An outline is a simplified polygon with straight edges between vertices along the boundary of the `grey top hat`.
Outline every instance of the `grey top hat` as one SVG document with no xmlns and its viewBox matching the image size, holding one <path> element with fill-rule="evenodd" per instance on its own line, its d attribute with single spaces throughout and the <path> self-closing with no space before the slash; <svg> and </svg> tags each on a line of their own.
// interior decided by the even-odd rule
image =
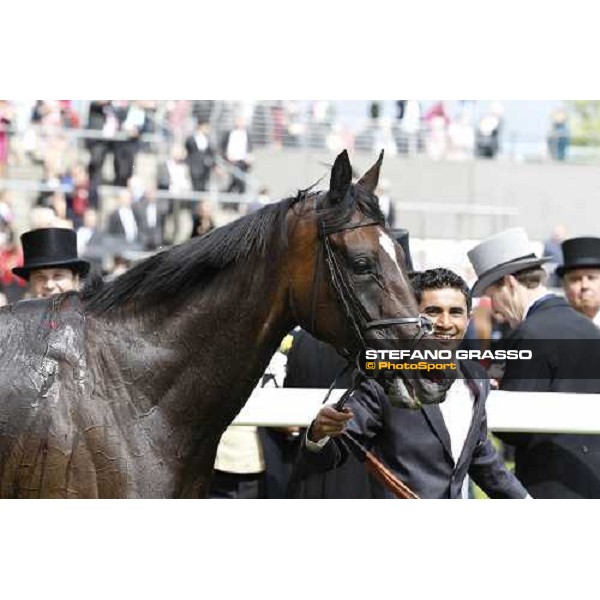
<svg viewBox="0 0 600 600">
<path fill-rule="evenodd" d="M 468 256 L 478 278 L 472 290 L 472 295 L 476 297 L 481 296 L 486 288 L 506 275 L 513 274 L 522 270 L 542 265 L 552 257 L 537 257 L 531 250 L 530 242 L 524 229 L 519 227 L 506 230 L 486 239 L 468 252 Z"/>
</svg>

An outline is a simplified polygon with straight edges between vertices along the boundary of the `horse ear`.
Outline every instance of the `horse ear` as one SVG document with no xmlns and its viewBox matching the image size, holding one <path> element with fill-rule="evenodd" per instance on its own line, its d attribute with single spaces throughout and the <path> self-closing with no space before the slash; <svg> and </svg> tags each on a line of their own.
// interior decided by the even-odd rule
<svg viewBox="0 0 600 600">
<path fill-rule="evenodd" d="M 338 155 L 334 163 L 331 174 L 329 193 L 328 195 L 329 199 L 332 203 L 336 203 L 342 200 L 345 196 L 352 181 L 352 170 L 347 151 L 345 150 Z"/>
<path fill-rule="evenodd" d="M 382 149 L 379 157 L 375 163 L 360 179 L 357 183 L 357 185 L 360 185 L 370 193 L 374 193 L 374 192 L 377 187 L 379 179 L 380 169 L 383 160 L 384 152 Z"/>
</svg>

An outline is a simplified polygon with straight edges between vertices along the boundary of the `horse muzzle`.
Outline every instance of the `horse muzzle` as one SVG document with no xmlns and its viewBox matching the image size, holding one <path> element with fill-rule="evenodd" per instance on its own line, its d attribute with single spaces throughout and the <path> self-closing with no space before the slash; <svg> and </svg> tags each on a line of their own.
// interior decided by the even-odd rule
<svg viewBox="0 0 600 600">
<path fill-rule="evenodd" d="M 392 406 L 401 408 L 418 409 L 425 405 L 438 404 L 444 401 L 448 390 L 456 378 L 456 373 L 448 373 L 438 374 L 434 377 L 418 374 L 404 375 L 391 375 L 384 372 L 378 379 L 384 390 Z"/>
</svg>

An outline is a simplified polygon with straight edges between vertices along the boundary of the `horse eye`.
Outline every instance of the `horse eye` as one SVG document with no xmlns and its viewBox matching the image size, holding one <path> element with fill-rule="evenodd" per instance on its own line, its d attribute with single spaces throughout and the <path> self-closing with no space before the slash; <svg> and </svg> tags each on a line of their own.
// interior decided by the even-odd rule
<svg viewBox="0 0 600 600">
<path fill-rule="evenodd" d="M 372 272 L 372 266 L 371 262 L 366 258 L 362 257 L 354 260 L 352 264 L 353 269 L 354 273 L 359 274 L 364 274 Z"/>
</svg>

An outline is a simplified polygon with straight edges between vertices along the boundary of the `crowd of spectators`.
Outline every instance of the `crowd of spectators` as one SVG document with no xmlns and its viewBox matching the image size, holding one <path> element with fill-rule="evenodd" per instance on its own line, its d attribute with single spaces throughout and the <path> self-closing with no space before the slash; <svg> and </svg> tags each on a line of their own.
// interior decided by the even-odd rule
<svg viewBox="0 0 600 600">
<path fill-rule="evenodd" d="M 442 155 L 459 150 L 484 156 L 490 130 L 500 133 L 504 109 L 501 103 L 492 103 L 488 112 L 477 120 L 474 101 L 462 101 L 451 111 L 443 100 L 432 104 L 413 100 L 396 101 L 396 115 L 386 116 L 381 101 L 371 101 L 366 118 L 338 114 L 336 104 L 330 101 L 260 101 L 252 102 L 202 101 L 139 101 L 95 100 L 88 102 L 64 101 L 0 101 L 0 165 L 7 160 L 8 146 L 6 128 L 10 128 L 16 161 L 28 156 L 43 163 L 50 155 L 59 160 L 73 140 L 64 130 L 86 129 L 86 133 L 78 137 L 89 152 L 89 175 L 93 190 L 102 177 L 102 169 L 107 156 L 111 154 L 115 183 L 122 185 L 130 176 L 136 153 L 144 148 L 149 134 L 184 147 L 190 159 L 200 153 L 210 166 L 211 149 L 224 156 L 227 151 L 222 146 L 229 131 L 242 128 L 247 132 L 249 143 L 256 147 L 301 147 L 336 150 L 340 147 L 371 150 L 373 144 L 387 145 L 399 153 L 429 152 L 435 159 L 438 151 L 429 149 L 431 145 L 442 145 Z M 205 170 L 197 161 L 193 176 L 194 189 L 206 185 Z M 243 153 L 239 160 L 246 162 Z"/>
<path fill-rule="evenodd" d="M 395 115 L 387 118 L 381 102 L 372 100 L 360 127 L 348 126 L 336 112 L 336 105 L 328 101 L 299 102 L 295 101 L 250 102 L 94 100 L 86 103 L 78 101 L 0 101 L 0 179 L 7 180 L 0 188 L 6 190 L 0 211 L 13 204 L 14 212 L 8 220 L 2 216 L 2 255 L 12 257 L 13 249 L 3 247 L 24 229 L 48 226 L 71 227 L 81 233 L 80 251 L 107 270 L 108 245 L 140 254 L 190 237 L 216 226 L 215 205 L 232 211 L 231 217 L 258 209 L 270 201 L 269 190 L 252 177 L 256 147 L 304 147 L 329 150 L 340 146 L 370 151 L 384 147 L 391 155 L 425 153 L 433 159 L 465 159 L 475 155 L 492 159 L 499 153 L 504 108 L 498 103 L 491 103 L 489 111 L 478 120 L 473 100 L 450 104 L 400 100 L 395 102 Z M 553 118 L 552 156 L 559 160 L 565 159 L 565 114 L 559 111 Z M 390 198 L 389 182 L 382 181 L 378 194 L 389 223 L 394 224 L 394 203 Z M 152 169 L 139 169 L 139 154 L 151 155 Z M 18 187 L 24 182 L 33 185 L 25 191 Z M 243 202 L 237 197 L 241 194 L 249 195 Z"/>
<path fill-rule="evenodd" d="M 393 119 L 383 119 L 381 101 L 373 101 L 369 104 L 367 125 L 356 134 L 355 143 L 356 148 L 372 151 L 377 148 L 385 148 L 388 153 L 412 156 L 423 153 L 433 160 L 463 160 L 475 157 L 486 158 L 494 158 L 499 154 L 504 110 L 503 105 L 498 102 L 491 103 L 489 110 L 479 117 L 476 116 L 475 101 L 460 101 L 455 111 L 451 110 L 446 102 L 438 101 L 428 106 L 416 100 L 400 100 L 396 103 L 396 112 Z"/>
<path fill-rule="evenodd" d="M 9 271 L 22 258 L 17 234 L 22 230 L 49 227 L 67 227 L 77 231 L 80 254 L 106 273 L 129 258 L 137 258 L 162 247 L 208 231 L 215 226 L 209 197 L 198 196 L 221 182 L 210 181 L 216 177 L 230 179 L 220 187 L 230 194 L 247 193 L 246 177 L 252 162 L 250 134 L 241 115 L 233 119 L 231 129 L 211 133 L 210 117 L 215 107 L 201 103 L 176 102 L 93 100 L 85 107 L 70 101 L 0 101 L 0 278 L 5 299 L 12 301 L 22 296 L 23 286 Z M 144 173 L 141 177 L 135 162 L 140 151 L 149 152 L 157 158 L 156 174 Z M 239 210 L 242 203 L 231 203 Z M 111 158 L 111 166 L 106 166 L 107 158 Z"/>
</svg>

